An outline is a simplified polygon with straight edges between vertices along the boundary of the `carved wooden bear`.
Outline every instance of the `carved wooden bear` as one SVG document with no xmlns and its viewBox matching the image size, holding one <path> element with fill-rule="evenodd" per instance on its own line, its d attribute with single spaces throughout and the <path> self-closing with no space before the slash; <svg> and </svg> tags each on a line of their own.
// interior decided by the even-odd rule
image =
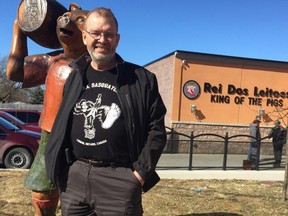
<svg viewBox="0 0 288 216">
<path fill-rule="evenodd" d="M 58 189 L 54 187 L 48 177 L 47 179 L 44 155 L 48 138 L 61 102 L 63 89 L 66 79 L 72 70 L 68 64 L 73 60 L 79 57 L 87 51 L 82 39 L 82 32 L 88 11 L 83 10 L 77 5 L 73 3 L 69 6 L 69 10 L 57 19 L 57 25 L 56 30 L 59 41 L 63 50 L 61 50 L 45 54 L 28 55 L 27 40 L 27 36 L 18 25 L 18 20 L 14 21 L 12 43 L 7 65 L 6 73 L 8 78 L 15 81 L 23 83 L 23 87 L 27 88 L 44 84 L 46 85 L 44 100 L 41 116 L 39 121 L 39 125 L 42 129 L 40 145 L 32 165 L 25 179 L 25 187 L 29 188 L 32 192 L 32 202 L 36 210 L 36 215 L 42 216 L 49 215 L 55 215 L 56 209 L 59 199 Z M 46 39 L 49 40 L 49 34 Z"/>
</svg>

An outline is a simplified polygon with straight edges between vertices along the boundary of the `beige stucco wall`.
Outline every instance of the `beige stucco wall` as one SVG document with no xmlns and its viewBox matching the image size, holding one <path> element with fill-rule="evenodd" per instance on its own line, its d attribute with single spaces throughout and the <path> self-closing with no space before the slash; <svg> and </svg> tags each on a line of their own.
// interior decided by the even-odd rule
<svg viewBox="0 0 288 216">
<path fill-rule="evenodd" d="M 156 75 L 158 81 L 159 89 L 161 96 L 167 109 L 167 115 L 166 113 L 165 123 L 167 126 L 171 126 L 172 104 L 171 106 L 173 99 L 173 90 L 174 70 L 174 55 L 170 55 L 165 58 L 162 59 L 146 66 L 144 67 L 147 69 L 152 72 Z"/>
</svg>

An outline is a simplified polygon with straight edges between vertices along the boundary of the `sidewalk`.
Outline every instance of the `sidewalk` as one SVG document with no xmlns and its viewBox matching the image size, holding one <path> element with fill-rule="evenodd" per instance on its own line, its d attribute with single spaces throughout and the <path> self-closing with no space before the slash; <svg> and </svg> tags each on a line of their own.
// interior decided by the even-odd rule
<svg viewBox="0 0 288 216">
<path fill-rule="evenodd" d="M 199 170 L 190 171 L 180 170 L 157 170 L 158 175 L 163 179 L 223 179 L 235 179 L 250 180 L 273 181 L 284 181 L 284 179 L 285 171 L 283 170 L 267 171 L 268 170 L 263 171 L 245 170 L 238 170 L 226 171 L 218 170 Z"/>
<path fill-rule="evenodd" d="M 197 154 L 193 155 L 192 167 L 198 167 L 188 171 L 189 158 L 189 154 L 162 154 L 157 166 L 157 172 L 162 179 L 235 179 L 273 181 L 284 181 L 285 169 L 284 163 L 285 159 L 283 157 L 281 168 L 274 169 L 272 165 L 273 163 L 273 156 L 260 156 L 259 170 L 245 170 L 241 169 L 243 161 L 248 156 L 244 155 L 228 155 L 227 162 L 227 167 L 237 167 L 232 170 L 228 168 L 226 171 L 222 170 L 223 160 L 223 155 L 211 155 Z M 210 168 L 213 167 L 213 170 Z"/>
</svg>

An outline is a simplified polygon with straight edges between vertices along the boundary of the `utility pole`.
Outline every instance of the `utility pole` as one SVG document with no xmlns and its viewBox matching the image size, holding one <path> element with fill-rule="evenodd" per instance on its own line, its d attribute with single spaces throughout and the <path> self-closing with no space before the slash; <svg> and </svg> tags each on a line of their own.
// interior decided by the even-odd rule
<svg viewBox="0 0 288 216">
<path fill-rule="evenodd" d="M 287 148 L 288 144 L 287 146 L 288 130 L 287 132 L 288 126 L 286 126 L 286 132 L 287 130 L 286 135 L 286 154 L 285 169 L 285 173 L 283 187 L 282 200 L 285 201 L 287 200 L 287 196 L 286 198 L 287 193 L 288 177 L 288 146 Z"/>
</svg>

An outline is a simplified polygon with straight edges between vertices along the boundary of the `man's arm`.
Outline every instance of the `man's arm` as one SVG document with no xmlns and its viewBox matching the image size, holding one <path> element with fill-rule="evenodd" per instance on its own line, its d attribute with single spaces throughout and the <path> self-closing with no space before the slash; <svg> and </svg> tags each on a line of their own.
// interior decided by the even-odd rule
<svg viewBox="0 0 288 216">
<path fill-rule="evenodd" d="M 150 176 L 154 174 L 156 166 L 166 144 L 166 133 L 164 120 L 166 112 L 166 109 L 158 90 L 158 86 L 155 74 L 151 74 L 149 77 L 149 87 L 150 87 L 147 91 L 146 97 L 146 101 L 147 111 L 146 109 L 147 116 L 142 117 L 147 119 L 147 138 L 143 149 L 137 161 L 136 170 L 141 177 L 143 181 L 146 181 Z"/>
<path fill-rule="evenodd" d="M 272 138 L 273 137 L 274 129 L 272 128 L 268 135 L 269 138 Z"/>
</svg>

